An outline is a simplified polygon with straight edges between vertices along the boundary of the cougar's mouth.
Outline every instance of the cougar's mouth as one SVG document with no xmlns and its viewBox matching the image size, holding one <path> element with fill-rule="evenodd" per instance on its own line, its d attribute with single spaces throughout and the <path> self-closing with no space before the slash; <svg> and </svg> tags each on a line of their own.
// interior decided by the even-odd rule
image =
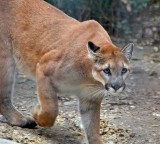
<svg viewBox="0 0 160 144">
<path fill-rule="evenodd" d="M 123 92 L 123 91 L 125 88 L 125 84 L 122 85 L 124 86 L 115 86 L 106 84 L 105 87 L 105 88 L 108 92 L 108 93 L 112 95 L 116 95 L 122 92 Z"/>
</svg>

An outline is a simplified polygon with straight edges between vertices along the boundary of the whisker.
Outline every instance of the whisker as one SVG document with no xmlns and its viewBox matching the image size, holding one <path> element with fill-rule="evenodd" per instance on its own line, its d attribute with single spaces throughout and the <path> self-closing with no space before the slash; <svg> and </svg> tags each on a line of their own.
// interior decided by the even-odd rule
<svg viewBox="0 0 160 144">
<path fill-rule="evenodd" d="M 95 97 L 96 98 L 97 97 L 98 99 L 98 96 L 108 96 L 109 94 L 109 92 L 107 91 L 101 86 L 97 84 L 85 84 L 85 88 L 86 86 L 89 90 L 90 92 L 86 95 L 88 96 L 92 96 L 94 98 Z"/>
<path fill-rule="evenodd" d="M 88 94 L 87 96 L 91 95 L 95 95 L 100 89 L 99 88 L 95 90 Z"/>
</svg>

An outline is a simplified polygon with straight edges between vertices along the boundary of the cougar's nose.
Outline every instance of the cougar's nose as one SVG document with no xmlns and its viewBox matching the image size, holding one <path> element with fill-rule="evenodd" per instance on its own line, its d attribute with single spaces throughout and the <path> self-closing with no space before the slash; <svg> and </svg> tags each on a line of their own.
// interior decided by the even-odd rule
<svg viewBox="0 0 160 144">
<path fill-rule="evenodd" d="M 123 86 L 117 83 L 113 83 L 112 82 L 111 87 L 116 91 Z"/>
<path fill-rule="evenodd" d="M 123 90 L 125 88 L 125 84 L 123 82 L 122 84 L 118 83 L 113 83 L 112 82 L 111 87 L 116 91 L 122 87 L 123 87 Z"/>
</svg>

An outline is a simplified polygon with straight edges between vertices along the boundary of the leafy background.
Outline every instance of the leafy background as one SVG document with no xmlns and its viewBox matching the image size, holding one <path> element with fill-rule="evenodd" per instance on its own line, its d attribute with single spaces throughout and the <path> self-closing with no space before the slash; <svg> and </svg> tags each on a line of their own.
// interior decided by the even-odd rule
<svg viewBox="0 0 160 144">
<path fill-rule="evenodd" d="M 48 2 L 59 8 L 72 17 L 76 18 L 77 20 L 82 21 L 90 19 L 94 19 L 101 23 L 104 27 L 108 31 L 110 35 L 115 36 L 122 37 L 126 39 L 131 36 L 134 37 L 143 38 L 143 34 L 142 30 L 144 30 L 144 21 L 150 18 L 152 18 L 158 15 L 158 11 L 160 11 L 160 1 L 158 0 L 45 0 Z"/>
</svg>

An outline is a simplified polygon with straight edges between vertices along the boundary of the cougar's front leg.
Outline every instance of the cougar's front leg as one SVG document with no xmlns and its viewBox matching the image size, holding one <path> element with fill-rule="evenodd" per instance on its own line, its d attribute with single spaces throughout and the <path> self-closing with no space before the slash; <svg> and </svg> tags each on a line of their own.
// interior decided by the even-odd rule
<svg viewBox="0 0 160 144">
<path fill-rule="evenodd" d="M 21 113 L 16 110 L 12 104 L 12 100 L 11 96 L 13 95 L 15 79 L 15 63 L 12 55 L 9 49 L 5 48 L 4 47 L 0 41 L 0 113 L 5 117 L 7 121 L 10 125 L 23 127 L 32 128 L 36 126 L 36 123 L 30 118 L 24 117 Z"/>
<path fill-rule="evenodd" d="M 99 98 L 96 102 L 96 100 L 86 100 L 82 99 L 84 100 L 79 100 L 79 106 L 82 122 L 85 133 L 89 144 L 103 144 L 103 142 L 102 142 L 99 134 L 100 122 L 100 109 L 101 101 Z"/>
<path fill-rule="evenodd" d="M 37 83 L 38 97 L 40 105 L 39 105 L 35 107 L 33 112 L 33 116 L 37 123 L 39 125 L 43 127 L 49 127 L 53 126 L 54 123 L 58 113 L 58 99 L 54 89 L 51 83 L 51 81 L 50 77 L 45 75 L 43 71 L 44 70 L 38 63 L 37 68 L 36 75 Z"/>
</svg>

